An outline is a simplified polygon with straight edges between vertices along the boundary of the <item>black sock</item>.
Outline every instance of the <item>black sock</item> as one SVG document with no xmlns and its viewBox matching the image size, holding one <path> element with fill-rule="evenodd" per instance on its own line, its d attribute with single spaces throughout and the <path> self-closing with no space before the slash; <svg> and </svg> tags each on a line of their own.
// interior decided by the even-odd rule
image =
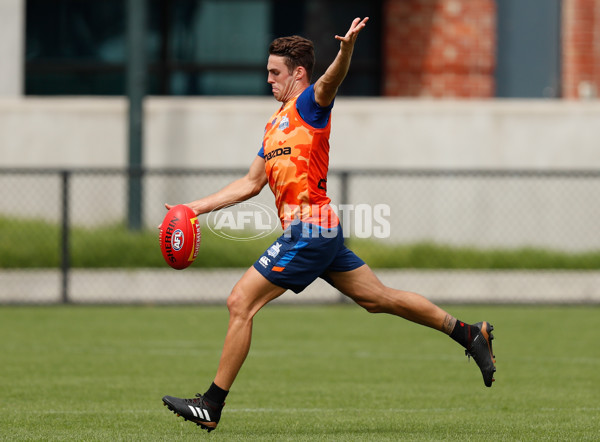
<svg viewBox="0 0 600 442">
<path fill-rule="evenodd" d="M 459 320 L 457 320 L 454 328 L 450 335 L 450 337 L 465 348 L 468 348 L 479 329 L 470 325 Z"/>
<path fill-rule="evenodd" d="M 219 387 L 213 382 L 209 388 L 204 395 L 207 399 L 218 404 L 223 404 L 227 395 L 228 395 L 228 391 L 224 390 Z"/>
</svg>

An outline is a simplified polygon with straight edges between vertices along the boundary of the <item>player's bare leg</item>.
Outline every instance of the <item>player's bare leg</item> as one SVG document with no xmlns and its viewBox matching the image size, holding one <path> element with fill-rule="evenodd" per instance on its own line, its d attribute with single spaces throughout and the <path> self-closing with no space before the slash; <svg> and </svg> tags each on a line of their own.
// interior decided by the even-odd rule
<svg viewBox="0 0 600 442">
<path fill-rule="evenodd" d="M 254 267 L 250 267 L 233 289 L 227 301 L 230 316 L 228 329 L 218 369 L 214 382 L 224 390 L 229 390 L 235 379 L 248 353 L 251 341 L 253 317 L 267 303 L 283 294 L 287 290 L 271 283 L 260 274 Z"/>
<path fill-rule="evenodd" d="M 335 287 L 371 313 L 387 313 L 397 315 L 413 322 L 427 326 L 446 333 L 450 334 L 456 323 L 456 319 L 424 297 L 416 293 L 394 289 L 386 286 L 380 281 L 367 264 L 348 272 L 332 272 L 328 273 Z"/>
<path fill-rule="evenodd" d="M 210 432 L 215 429 L 219 421 L 226 396 L 242 366 L 249 351 L 251 341 L 253 317 L 265 304 L 283 294 L 286 290 L 269 282 L 255 269 L 251 267 L 234 287 L 228 299 L 227 304 L 230 314 L 229 324 L 215 380 L 205 395 L 197 394 L 195 398 L 185 399 L 169 396 L 163 397 L 163 403 L 172 411 L 185 419 L 193 422 Z"/>
<path fill-rule="evenodd" d="M 346 272 L 331 272 L 327 274 L 336 288 L 371 313 L 387 313 L 399 316 L 413 322 L 433 328 L 448 335 L 465 347 L 467 355 L 473 357 L 480 369 L 487 387 L 492 385 L 495 368 L 495 357 L 492 350 L 493 326 L 487 322 L 482 322 L 472 325 L 461 322 L 426 298 L 416 293 L 396 289 L 385 286 L 377 277 L 367 264 L 354 270 Z"/>
</svg>

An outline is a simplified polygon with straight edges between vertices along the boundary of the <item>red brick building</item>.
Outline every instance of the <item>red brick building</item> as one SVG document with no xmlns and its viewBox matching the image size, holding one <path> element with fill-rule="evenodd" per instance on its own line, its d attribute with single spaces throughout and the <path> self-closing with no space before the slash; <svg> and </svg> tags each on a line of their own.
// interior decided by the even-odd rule
<svg viewBox="0 0 600 442">
<path fill-rule="evenodd" d="M 588 97 L 597 97 L 600 90 L 600 0 L 563 0 L 563 8 L 562 23 L 563 33 L 562 42 L 563 48 L 562 55 L 563 67 L 562 71 L 563 85 L 563 97 L 567 98 Z"/>
<path fill-rule="evenodd" d="M 497 32 L 498 0 L 384 0 L 383 7 L 384 26 L 383 61 L 383 94 L 387 96 L 487 98 L 496 96 Z M 558 56 L 560 65 L 560 91 L 556 94 L 565 98 L 594 98 L 600 90 L 600 0 L 562 0 L 560 7 L 560 52 Z"/>
</svg>

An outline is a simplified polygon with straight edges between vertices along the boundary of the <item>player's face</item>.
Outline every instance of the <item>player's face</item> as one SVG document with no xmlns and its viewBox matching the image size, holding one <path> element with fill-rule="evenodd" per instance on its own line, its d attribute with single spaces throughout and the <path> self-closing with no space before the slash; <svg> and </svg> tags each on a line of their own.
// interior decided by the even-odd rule
<svg viewBox="0 0 600 442">
<path fill-rule="evenodd" d="M 273 95 L 276 100 L 282 102 L 286 102 L 294 96 L 297 83 L 294 70 L 291 74 L 285 62 L 285 57 L 274 55 L 269 55 L 267 66 L 268 74 L 268 82 L 271 86 Z"/>
</svg>

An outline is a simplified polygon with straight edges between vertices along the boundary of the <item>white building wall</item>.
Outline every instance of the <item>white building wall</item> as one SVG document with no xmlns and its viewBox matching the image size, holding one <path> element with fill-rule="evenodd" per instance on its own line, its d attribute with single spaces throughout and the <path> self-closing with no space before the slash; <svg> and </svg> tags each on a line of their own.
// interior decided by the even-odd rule
<svg viewBox="0 0 600 442">
<path fill-rule="evenodd" d="M 600 168 L 600 101 L 587 102 L 519 100 L 461 101 L 435 101 L 373 98 L 353 99 L 340 97 L 334 107 L 331 143 L 331 168 L 567 168 Z M 24 98 L 0 100 L 0 156 L 2 166 L 82 167 L 125 166 L 127 161 L 127 132 L 126 101 L 122 98 Z M 277 103 L 269 98 L 148 98 L 146 106 L 144 165 L 151 167 L 247 167 L 260 147 L 264 125 L 269 117 L 277 108 Z"/>
</svg>

